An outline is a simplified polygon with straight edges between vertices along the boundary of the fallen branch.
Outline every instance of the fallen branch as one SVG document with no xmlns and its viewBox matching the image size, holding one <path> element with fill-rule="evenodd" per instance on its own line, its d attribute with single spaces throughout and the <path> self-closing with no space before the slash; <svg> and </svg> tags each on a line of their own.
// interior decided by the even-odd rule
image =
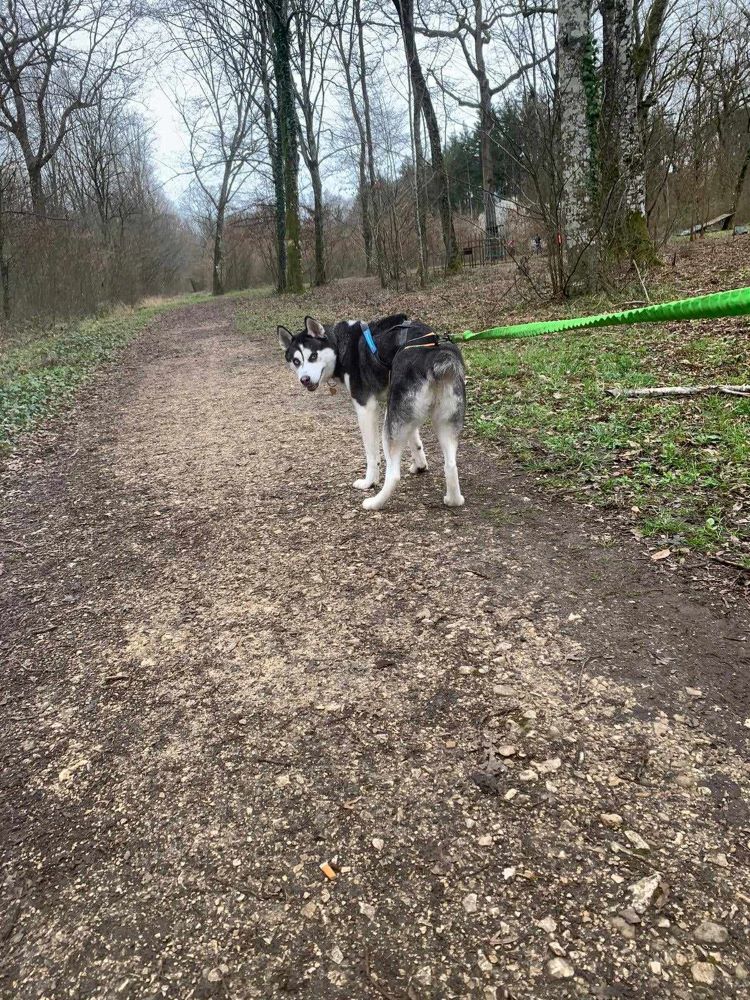
<svg viewBox="0 0 750 1000">
<path fill-rule="evenodd" d="M 608 394 L 615 397 L 631 398 L 676 396 L 683 397 L 714 393 L 720 393 L 741 396 L 750 396 L 750 385 L 729 385 L 713 384 L 704 386 L 680 386 L 652 387 L 632 389 L 615 388 L 605 390 Z"/>
</svg>

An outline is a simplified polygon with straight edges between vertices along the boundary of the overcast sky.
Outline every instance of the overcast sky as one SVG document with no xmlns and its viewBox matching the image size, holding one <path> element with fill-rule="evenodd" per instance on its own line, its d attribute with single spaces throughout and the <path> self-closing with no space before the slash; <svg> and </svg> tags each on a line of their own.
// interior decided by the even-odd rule
<svg viewBox="0 0 750 1000">
<path fill-rule="evenodd" d="M 410 154 L 409 119 L 407 109 L 409 83 L 402 46 L 396 33 L 380 26 L 371 33 L 368 77 L 376 135 L 376 146 L 384 160 L 381 166 L 385 172 L 397 170 L 402 159 Z M 143 113 L 153 125 L 153 150 L 158 176 L 168 197 L 178 206 L 184 198 L 192 177 L 186 163 L 185 133 L 169 97 L 176 77 L 182 83 L 187 79 L 183 72 L 175 74 L 176 62 L 168 57 L 155 66 L 143 87 L 140 102 Z M 329 193 L 352 197 L 357 183 L 354 136 L 346 133 L 353 125 L 344 86 L 343 74 L 332 52 L 329 71 L 331 79 L 326 88 L 325 135 L 321 144 L 323 154 L 329 153 L 322 166 L 324 185 Z M 468 71 L 460 50 L 453 42 L 442 40 L 439 46 L 421 39 L 420 52 L 425 72 L 431 67 L 449 81 L 453 90 L 476 100 L 475 81 Z M 475 121 L 476 113 L 445 96 L 434 82 L 429 82 L 442 130 L 448 135 Z M 300 180 L 303 198 L 309 195 L 307 172 L 301 159 Z M 496 52 L 495 64 L 499 67 L 513 62 L 507 53 Z M 247 195 L 251 198 L 253 193 L 248 186 Z"/>
</svg>

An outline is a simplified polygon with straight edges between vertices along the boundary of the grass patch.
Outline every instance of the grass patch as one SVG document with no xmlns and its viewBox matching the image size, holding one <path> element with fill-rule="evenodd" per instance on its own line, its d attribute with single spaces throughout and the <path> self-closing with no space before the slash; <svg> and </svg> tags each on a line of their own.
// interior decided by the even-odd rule
<svg viewBox="0 0 750 1000">
<path fill-rule="evenodd" d="M 151 302 L 147 305 L 133 309 L 119 309 L 101 318 L 91 318 L 69 324 L 41 334 L 32 328 L 19 332 L 11 339 L 0 345 L 0 454 L 6 451 L 19 433 L 30 430 L 40 421 L 71 402 L 79 388 L 90 379 L 98 367 L 111 360 L 157 315 L 171 309 L 210 300 L 205 292 Z"/>
<path fill-rule="evenodd" d="M 672 544 L 707 551 L 731 549 L 741 558 L 750 555 L 750 399 L 714 396 L 680 400 L 654 399 L 628 401 L 607 396 L 604 389 L 724 381 L 750 382 L 750 365 L 742 328 L 722 326 L 711 337 L 704 325 L 696 324 L 672 332 L 651 326 L 468 346 L 464 352 L 469 372 L 469 424 L 480 437 L 502 442 L 521 462 L 551 484 L 593 502 L 629 512 L 644 534 L 668 538 Z"/>
</svg>

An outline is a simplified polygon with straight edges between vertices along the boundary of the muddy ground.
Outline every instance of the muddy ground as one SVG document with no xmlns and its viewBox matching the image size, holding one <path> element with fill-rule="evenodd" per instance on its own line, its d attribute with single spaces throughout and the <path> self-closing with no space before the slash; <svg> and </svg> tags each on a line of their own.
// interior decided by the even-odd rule
<svg viewBox="0 0 750 1000">
<path fill-rule="evenodd" d="M 97 384 L 75 411 L 26 441 L 3 470 L 1 545 L 2 765 L 0 780 L 0 995 L 4 998 L 482 998 L 747 996 L 750 910 L 750 618 L 745 607 L 651 562 L 643 546 L 594 514 L 544 496 L 501 457 L 467 444 L 459 457 L 466 508 L 447 511 L 434 441 L 425 439 L 434 471 L 404 481 L 398 498 L 381 514 L 366 514 L 350 484 L 363 469 L 355 421 L 345 398 L 297 391 L 272 338 L 253 341 L 234 332 L 232 302 L 164 316 Z"/>
</svg>

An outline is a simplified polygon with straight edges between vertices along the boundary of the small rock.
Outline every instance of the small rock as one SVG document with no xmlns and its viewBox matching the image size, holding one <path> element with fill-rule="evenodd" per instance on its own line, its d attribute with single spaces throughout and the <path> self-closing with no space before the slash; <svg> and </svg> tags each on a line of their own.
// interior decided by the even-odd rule
<svg viewBox="0 0 750 1000">
<path fill-rule="evenodd" d="M 662 964 L 658 961 L 649 961 L 649 969 L 653 975 L 660 976 L 662 972 Z"/>
<path fill-rule="evenodd" d="M 735 967 L 735 976 L 738 980 L 745 981 L 748 979 L 749 975 L 748 971 L 745 965 L 740 962 Z"/>
<path fill-rule="evenodd" d="M 378 851 L 382 851 L 384 846 L 384 841 L 380 838 L 373 838 L 371 842 L 374 849 Z"/>
<path fill-rule="evenodd" d="M 682 788 L 689 788 L 693 787 L 697 784 L 697 780 L 695 776 L 688 772 L 680 772 L 674 777 L 675 784 Z"/>
<path fill-rule="evenodd" d="M 559 957 L 564 957 L 567 953 L 561 944 L 558 941 L 554 940 L 549 942 L 548 946 L 553 953 Z"/>
<path fill-rule="evenodd" d="M 695 962 L 691 967 L 691 973 L 694 981 L 697 983 L 710 986 L 713 985 L 715 978 L 715 972 L 714 968 L 710 963 L 702 962 Z"/>
<path fill-rule="evenodd" d="M 291 780 L 289 774 L 283 774 L 276 777 L 275 782 L 278 787 L 284 787 L 289 785 Z"/>
<path fill-rule="evenodd" d="M 600 813 L 600 819 L 603 825 L 611 829 L 617 829 L 623 824 L 623 817 L 616 813 Z"/>
<path fill-rule="evenodd" d="M 473 913 L 477 911 L 478 907 L 478 898 L 476 893 L 468 893 L 463 900 L 463 908 L 468 913 Z"/>
<path fill-rule="evenodd" d="M 512 788 L 505 793 L 504 798 L 505 801 L 512 801 L 518 794 L 518 789 Z"/>
<path fill-rule="evenodd" d="M 721 925 L 710 921 L 705 921 L 696 928 L 694 935 L 695 939 L 702 943 L 719 945 L 726 943 L 729 937 L 728 930 Z"/>
<path fill-rule="evenodd" d="M 629 924 L 622 916 L 616 916 L 610 919 L 611 925 L 623 935 L 626 939 L 631 940 L 635 939 L 636 933 L 634 927 Z"/>
<path fill-rule="evenodd" d="M 301 910 L 302 915 L 309 919 L 315 917 L 317 912 L 317 908 L 315 902 L 308 902 Z"/>
<path fill-rule="evenodd" d="M 478 840 L 478 844 L 484 847 L 491 846 L 493 842 L 493 837 L 489 834 L 479 836 Z"/>
<path fill-rule="evenodd" d="M 497 754 L 502 757 L 507 758 L 514 756 L 517 752 L 517 747 L 513 745 L 502 745 L 497 750 Z"/>
<path fill-rule="evenodd" d="M 703 693 L 701 689 L 689 687 L 686 687 L 685 690 L 688 695 L 693 698 L 699 699 L 703 697 Z"/>
<path fill-rule="evenodd" d="M 528 770 L 521 771 L 518 775 L 519 780 L 526 782 L 534 782 L 538 779 L 537 771 L 530 769 Z"/>
<path fill-rule="evenodd" d="M 628 890 L 632 896 L 632 907 L 636 913 L 643 915 L 650 906 L 657 902 L 659 897 L 666 895 L 666 888 L 659 871 L 651 875 L 645 877 L 629 886 Z"/>
<path fill-rule="evenodd" d="M 333 961 L 338 965 L 342 964 L 344 960 L 344 955 L 340 948 L 336 945 L 331 951 L 330 956 Z"/>
<path fill-rule="evenodd" d="M 641 918 L 637 912 L 631 907 L 629 907 L 621 911 L 620 915 L 629 923 L 635 925 L 641 923 Z"/>
<path fill-rule="evenodd" d="M 710 852 L 706 854 L 706 862 L 722 868 L 729 868 L 729 863 L 726 854 L 722 852 Z"/>
<path fill-rule="evenodd" d="M 363 901 L 360 901 L 359 904 L 360 913 L 365 916 L 370 920 L 375 920 L 376 910 L 373 905 Z"/>
<path fill-rule="evenodd" d="M 537 926 L 549 933 L 554 933 L 557 928 L 557 923 L 551 915 L 548 915 L 537 922 Z"/>
<path fill-rule="evenodd" d="M 623 833 L 627 839 L 635 850 L 641 852 L 646 853 L 650 851 L 650 845 L 635 831 L 627 830 Z"/>
<path fill-rule="evenodd" d="M 430 986 L 432 982 L 432 973 L 429 966 L 422 966 L 415 974 L 415 979 L 423 985 Z"/>
<path fill-rule="evenodd" d="M 503 869 L 502 873 L 504 881 L 510 881 L 515 877 L 516 873 L 516 868 L 511 866 Z"/>
<path fill-rule="evenodd" d="M 493 686 L 493 692 L 494 694 L 506 697 L 511 697 L 514 693 L 514 689 L 510 685 L 502 684 L 498 684 Z"/>
<path fill-rule="evenodd" d="M 558 756 L 557 757 L 540 762 L 533 762 L 532 765 L 540 774 L 548 774 L 557 771 L 561 765 L 561 760 Z"/>
<path fill-rule="evenodd" d="M 222 971 L 219 967 L 215 967 L 206 973 L 206 979 L 210 982 L 214 983 L 219 982 L 223 979 L 223 975 Z"/>
<path fill-rule="evenodd" d="M 575 975 L 574 967 L 564 958 L 557 957 L 549 961 L 546 967 L 548 975 L 553 979 L 561 979 L 570 978 Z"/>
</svg>

